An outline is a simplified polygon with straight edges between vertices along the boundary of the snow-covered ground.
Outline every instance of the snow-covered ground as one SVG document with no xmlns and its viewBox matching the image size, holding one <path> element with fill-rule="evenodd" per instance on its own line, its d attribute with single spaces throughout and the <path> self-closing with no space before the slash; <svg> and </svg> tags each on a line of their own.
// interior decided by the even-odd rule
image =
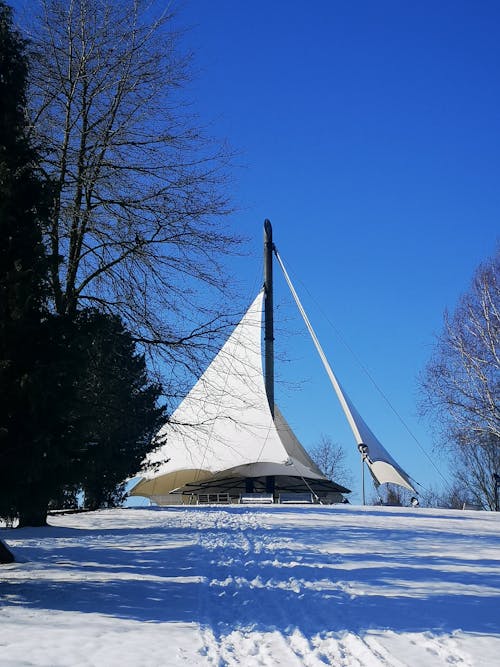
<svg viewBox="0 0 500 667">
<path fill-rule="evenodd" d="M 0 567 L 0 667 L 35 665 L 47 667 L 137 665 L 144 667 L 195 665 L 370 666 L 463 665 L 477 667 L 500 665 L 500 513 L 346 506 L 284 506 L 262 507 L 235 506 L 156 509 L 135 508 L 50 517 L 51 528 L 0 531 L 21 562 Z"/>
</svg>

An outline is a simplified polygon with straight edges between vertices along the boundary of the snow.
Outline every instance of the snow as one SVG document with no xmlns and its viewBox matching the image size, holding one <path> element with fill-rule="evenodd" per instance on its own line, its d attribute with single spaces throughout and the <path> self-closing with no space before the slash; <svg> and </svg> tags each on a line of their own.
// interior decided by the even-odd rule
<svg viewBox="0 0 500 667">
<path fill-rule="evenodd" d="M 332 665 L 343 667 L 454 665 L 480 667 L 500 664 L 500 514 L 485 512 L 339 506 L 236 506 L 121 509 L 50 517 L 50 528 L 2 529 L 0 534 L 22 562 L 0 567 L 0 663 L 1 667 L 146 666 L 317 666 Z"/>
</svg>

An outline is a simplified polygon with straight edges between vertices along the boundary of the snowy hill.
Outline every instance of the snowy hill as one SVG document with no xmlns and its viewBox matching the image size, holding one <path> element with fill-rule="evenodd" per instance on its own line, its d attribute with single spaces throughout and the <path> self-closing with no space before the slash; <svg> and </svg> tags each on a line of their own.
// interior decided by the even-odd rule
<svg viewBox="0 0 500 667">
<path fill-rule="evenodd" d="M 33 665 L 49 667 L 135 665 L 154 667 L 166 665 L 249 666 L 419 666 L 451 664 L 478 667 L 500 665 L 500 513 L 349 506 L 261 507 L 234 506 L 155 509 L 126 509 L 50 517 L 51 528 L 0 531 L 21 562 L 0 567 L 0 666 L 5 667 Z"/>
</svg>

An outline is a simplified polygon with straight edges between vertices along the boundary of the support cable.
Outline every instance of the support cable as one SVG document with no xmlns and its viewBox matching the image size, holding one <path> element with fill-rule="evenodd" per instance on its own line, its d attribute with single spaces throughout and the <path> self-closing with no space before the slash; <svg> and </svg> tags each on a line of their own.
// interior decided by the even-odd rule
<svg viewBox="0 0 500 667">
<path fill-rule="evenodd" d="M 285 279 L 308 330 L 325 369 L 348 421 L 352 431 L 358 444 L 362 443 L 361 435 L 343 393 L 316 335 L 294 288 L 289 276 L 278 252 L 274 247 L 276 257 L 284 274 Z"/>
</svg>

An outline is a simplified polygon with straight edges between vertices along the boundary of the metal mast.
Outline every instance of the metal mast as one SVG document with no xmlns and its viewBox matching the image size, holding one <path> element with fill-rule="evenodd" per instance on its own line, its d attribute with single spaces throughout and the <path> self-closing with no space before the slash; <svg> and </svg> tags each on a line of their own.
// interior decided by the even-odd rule
<svg viewBox="0 0 500 667">
<path fill-rule="evenodd" d="M 274 419 L 274 337 L 273 314 L 273 254 L 274 246 L 272 238 L 272 227 L 270 222 L 267 218 L 264 223 L 264 307 L 265 325 L 264 329 L 265 357 L 265 385 L 268 402 L 273 419 Z"/>
</svg>

